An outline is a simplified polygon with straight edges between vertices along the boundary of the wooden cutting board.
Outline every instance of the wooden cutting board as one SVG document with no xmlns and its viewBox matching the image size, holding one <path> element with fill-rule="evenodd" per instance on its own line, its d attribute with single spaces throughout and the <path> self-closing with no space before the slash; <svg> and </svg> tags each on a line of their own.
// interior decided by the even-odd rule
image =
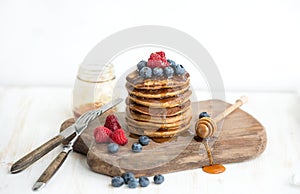
<svg viewBox="0 0 300 194">
<path fill-rule="evenodd" d="M 134 173 L 136 177 L 143 176 L 151 176 L 161 173 L 161 174 L 198 168 L 209 164 L 209 162 L 204 145 L 194 137 L 194 126 L 198 118 L 199 113 L 205 111 L 213 117 L 224 111 L 230 104 L 219 100 L 206 100 L 208 101 L 195 102 L 192 104 L 193 116 L 190 129 L 185 133 L 177 137 L 172 138 L 162 143 L 155 142 L 151 140 L 148 146 L 143 146 L 142 152 L 134 154 L 131 150 L 131 145 L 138 141 L 135 137 L 129 136 L 125 122 L 125 113 L 115 113 L 127 134 L 128 142 L 125 146 L 120 146 L 119 151 L 114 154 L 107 153 L 107 144 L 96 144 L 93 135 L 94 128 L 100 125 L 104 125 L 106 115 L 102 115 L 98 120 L 94 120 L 84 132 L 74 145 L 74 151 L 87 155 L 87 162 L 92 171 L 111 176 L 116 176 L 129 171 Z M 213 157 L 215 163 L 225 164 L 245 161 L 257 157 L 265 150 L 267 139 L 264 127 L 254 118 L 249 114 L 240 109 L 237 109 L 222 121 L 218 123 L 218 129 L 215 136 L 209 141 Z M 69 119 L 62 124 L 61 131 L 74 123 L 74 119 Z"/>
</svg>

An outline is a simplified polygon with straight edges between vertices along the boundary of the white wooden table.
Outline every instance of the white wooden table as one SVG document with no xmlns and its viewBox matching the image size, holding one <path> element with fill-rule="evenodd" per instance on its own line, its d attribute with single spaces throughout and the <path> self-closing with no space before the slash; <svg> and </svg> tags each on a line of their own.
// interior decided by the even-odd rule
<svg viewBox="0 0 300 194">
<path fill-rule="evenodd" d="M 241 163 L 225 165 L 227 169 L 224 174 L 212 175 L 204 173 L 201 169 L 179 172 L 165 175 L 165 182 L 161 185 L 150 184 L 147 188 L 128 189 L 125 185 L 121 188 L 114 188 L 110 186 L 111 178 L 91 171 L 86 163 L 85 157 L 73 152 L 58 172 L 40 193 L 77 193 L 81 194 L 94 193 L 183 193 L 211 193 L 215 194 L 222 193 L 238 194 L 269 193 L 300 193 L 300 185 L 293 184 L 292 177 L 300 178 L 300 97 L 299 93 L 246 93 L 250 101 L 241 108 L 259 120 L 266 127 L 268 140 L 267 147 L 264 153 L 256 159 Z M 47 88 L 35 87 L 0 87 L 0 121 L 1 125 L 0 154 L 0 194 L 33 193 L 31 187 L 43 171 L 57 154 L 61 151 L 61 147 L 56 149 L 22 172 L 17 174 L 10 174 L 9 170 L 12 163 L 53 136 L 57 134 L 61 123 L 71 116 L 72 89 L 51 87 Z M 226 102 L 233 102 L 243 93 L 226 93 Z"/>
</svg>

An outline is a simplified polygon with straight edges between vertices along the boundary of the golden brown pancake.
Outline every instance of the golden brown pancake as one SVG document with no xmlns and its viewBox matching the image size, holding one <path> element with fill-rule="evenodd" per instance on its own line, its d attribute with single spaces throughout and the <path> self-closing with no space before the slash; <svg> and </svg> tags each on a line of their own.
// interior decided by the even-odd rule
<svg viewBox="0 0 300 194">
<path fill-rule="evenodd" d="M 139 135 L 145 135 L 151 137 L 172 137 L 178 135 L 183 132 L 190 128 L 190 124 L 187 125 L 183 126 L 181 126 L 178 128 L 170 130 L 165 131 L 167 130 L 150 131 L 146 131 L 148 130 L 141 131 L 136 128 L 131 126 L 127 126 L 128 129 L 130 133 L 136 134 Z"/>
<path fill-rule="evenodd" d="M 158 77 L 154 76 L 148 79 L 140 78 L 138 71 L 134 71 L 126 77 L 127 82 L 126 84 L 126 88 L 128 92 L 128 96 L 126 100 L 126 120 L 128 129 L 131 133 L 141 135 L 147 135 L 150 137 L 170 137 L 175 136 L 189 128 L 192 115 L 190 98 L 192 93 L 189 89 L 190 85 L 190 75 L 186 72 L 182 75 L 175 75 L 170 78 L 164 76 Z"/>
<path fill-rule="evenodd" d="M 139 113 L 153 116 L 165 116 L 169 117 L 170 116 L 174 116 L 181 113 L 185 111 L 190 107 L 191 103 L 191 101 L 189 100 L 179 106 L 177 106 L 170 108 L 152 108 L 145 106 L 140 105 L 135 103 L 128 98 L 126 100 L 127 107 L 129 107 L 129 109 Z"/>
<path fill-rule="evenodd" d="M 132 86 L 138 89 L 157 89 L 168 88 L 179 87 L 183 86 L 189 82 L 190 78 L 189 72 L 188 74 L 186 71 L 186 73 L 180 76 L 176 75 L 169 79 L 163 76 L 161 77 L 157 77 L 149 79 L 144 80 L 144 79 L 140 77 L 137 71 L 133 71 L 133 72 L 129 74 L 126 78 L 127 82 Z"/>
<path fill-rule="evenodd" d="M 128 125 L 131 126 L 138 128 L 139 128 L 147 130 L 155 131 L 159 129 L 167 130 L 180 127 L 180 126 L 185 125 L 191 120 L 191 116 L 190 116 L 186 118 L 175 122 L 169 123 L 156 123 L 140 121 L 135 120 L 127 116 L 125 119 L 126 119 Z"/>
<path fill-rule="evenodd" d="M 142 89 L 137 89 L 127 83 L 126 86 L 126 88 L 129 94 L 132 95 L 139 97 L 146 98 L 165 98 L 179 95 L 179 94 L 183 93 L 189 89 L 189 83 L 186 84 L 180 87 L 169 88 L 157 89 L 148 89 L 150 90 Z"/>
<path fill-rule="evenodd" d="M 169 116 L 171 117 L 163 116 L 153 116 L 142 114 L 141 114 L 138 112 L 131 110 L 127 107 L 126 109 L 126 113 L 127 117 L 136 121 L 148 122 L 155 123 L 161 123 L 159 124 L 168 123 L 172 123 L 180 121 L 187 119 L 186 118 L 191 116 L 191 108 L 190 108 L 186 111 L 181 114 L 177 114 L 176 116 Z"/>
<path fill-rule="evenodd" d="M 192 93 L 190 90 L 187 91 L 174 97 L 159 99 L 143 98 L 139 98 L 133 95 L 129 95 L 128 98 L 134 102 L 141 105 L 146 106 L 153 108 L 168 108 L 172 107 L 179 106 L 184 103 L 188 101 Z"/>
</svg>

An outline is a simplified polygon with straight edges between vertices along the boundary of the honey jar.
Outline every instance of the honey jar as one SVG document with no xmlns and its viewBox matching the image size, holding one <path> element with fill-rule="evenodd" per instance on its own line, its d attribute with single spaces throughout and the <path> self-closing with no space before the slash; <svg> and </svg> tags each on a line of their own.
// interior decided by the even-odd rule
<svg viewBox="0 0 300 194">
<path fill-rule="evenodd" d="M 114 68 L 112 64 L 105 65 L 93 64 L 86 65 L 81 65 L 78 71 L 74 87 L 73 94 L 73 113 L 75 118 L 77 118 L 84 113 L 90 110 L 98 108 L 102 106 L 102 105 L 111 101 L 113 92 L 115 85 L 116 79 L 114 71 Z"/>
</svg>

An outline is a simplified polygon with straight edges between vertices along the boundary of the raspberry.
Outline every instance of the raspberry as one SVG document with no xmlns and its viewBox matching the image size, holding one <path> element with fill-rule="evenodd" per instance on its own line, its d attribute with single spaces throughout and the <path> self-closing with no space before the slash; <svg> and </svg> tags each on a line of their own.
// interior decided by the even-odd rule
<svg viewBox="0 0 300 194">
<path fill-rule="evenodd" d="M 162 51 L 158 52 L 152 53 L 151 54 L 149 59 L 155 59 L 153 60 L 157 59 L 155 60 L 161 59 L 165 59 L 165 53 Z"/>
<path fill-rule="evenodd" d="M 121 128 L 121 127 L 116 116 L 112 114 L 110 116 L 109 114 L 106 118 L 106 120 L 104 126 L 106 127 L 112 131 L 114 131 Z"/>
<path fill-rule="evenodd" d="M 111 136 L 112 141 L 113 141 L 118 144 L 121 145 L 125 145 L 128 141 L 126 136 L 124 130 L 120 128 L 120 129 L 115 130 L 111 135 L 110 138 Z"/>
<path fill-rule="evenodd" d="M 169 66 L 170 64 L 165 60 L 155 60 L 149 59 L 147 65 L 149 67 L 153 69 L 153 68 L 157 67 L 164 68 Z"/>
<path fill-rule="evenodd" d="M 156 53 L 153 53 L 151 54 L 149 59 L 154 60 L 160 60 L 161 58 L 161 56 L 160 55 Z"/>
<path fill-rule="evenodd" d="M 163 68 L 168 66 L 170 65 L 167 60 L 165 56 L 165 53 L 161 51 L 160 52 L 152 53 L 149 58 L 148 61 L 147 66 L 151 68 L 159 67 Z"/>
<path fill-rule="evenodd" d="M 107 128 L 103 126 L 100 126 L 94 129 L 94 133 L 95 141 L 98 143 L 106 143 L 111 141 L 110 137 L 112 133 L 112 131 Z"/>
<path fill-rule="evenodd" d="M 155 53 L 161 56 L 161 58 L 163 58 L 165 57 L 165 53 L 162 51 L 158 52 Z"/>
</svg>

